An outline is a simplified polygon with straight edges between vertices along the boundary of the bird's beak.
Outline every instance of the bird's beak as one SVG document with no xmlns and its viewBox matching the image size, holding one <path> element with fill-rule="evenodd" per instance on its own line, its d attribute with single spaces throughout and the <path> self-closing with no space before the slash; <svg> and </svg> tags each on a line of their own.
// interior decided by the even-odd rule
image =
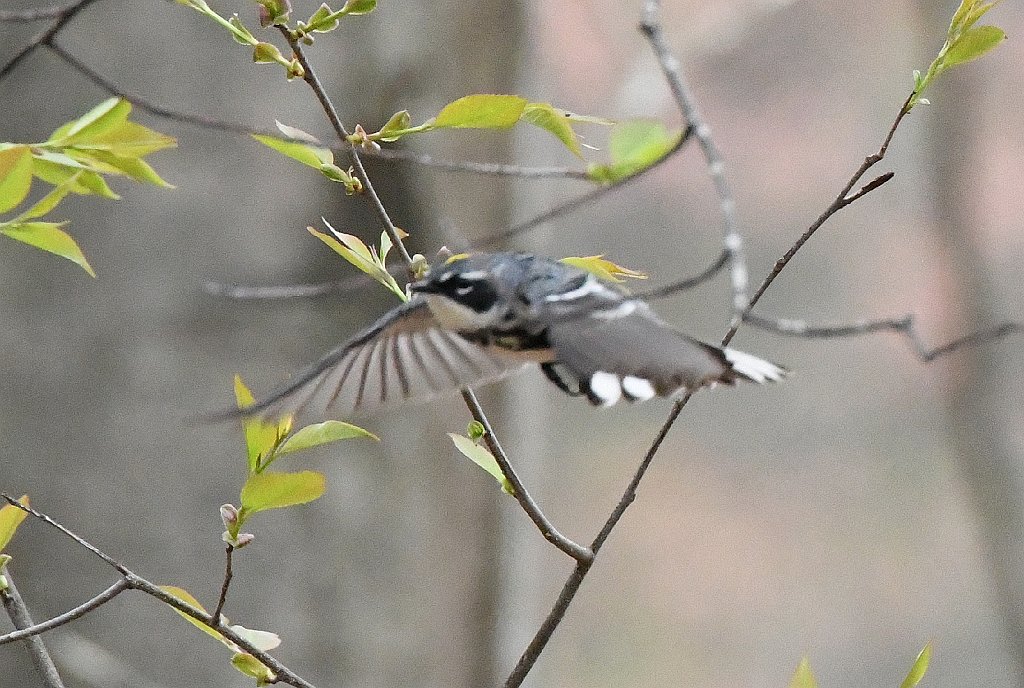
<svg viewBox="0 0 1024 688">
<path fill-rule="evenodd" d="M 421 280 L 409 284 L 408 287 L 412 293 L 436 293 L 436 288 L 434 288 L 428 280 Z"/>
</svg>

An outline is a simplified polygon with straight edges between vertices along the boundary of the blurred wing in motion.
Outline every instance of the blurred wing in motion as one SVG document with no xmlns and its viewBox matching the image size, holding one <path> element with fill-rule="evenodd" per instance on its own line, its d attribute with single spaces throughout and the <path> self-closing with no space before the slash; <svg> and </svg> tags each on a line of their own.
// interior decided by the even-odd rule
<svg viewBox="0 0 1024 688">
<path fill-rule="evenodd" d="M 307 411 L 320 416 L 328 413 L 335 417 L 370 411 L 385 405 L 407 400 L 423 400 L 470 385 L 494 380 L 521 367 L 525 361 L 500 357 L 452 332 L 438 326 L 424 300 L 415 298 L 389 312 L 372 325 L 297 374 L 294 379 L 233 416 L 257 415 L 265 417 L 278 417 Z"/>
</svg>

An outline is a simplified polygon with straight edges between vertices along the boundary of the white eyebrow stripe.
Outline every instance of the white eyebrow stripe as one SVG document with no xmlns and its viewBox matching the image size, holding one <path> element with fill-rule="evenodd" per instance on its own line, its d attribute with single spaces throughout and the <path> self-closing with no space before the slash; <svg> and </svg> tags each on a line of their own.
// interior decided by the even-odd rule
<svg viewBox="0 0 1024 688">
<path fill-rule="evenodd" d="M 473 281 L 486 279 L 488 276 L 488 272 L 481 270 L 460 273 L 454 272 L 446 275 L 444 279 L 449 279 L 453 277 L 458 276 L 463 279 Z"/>
<path fill-rule="evenodd" d="M 548 302 L 570 301 L 594 293 L 605 292 L 610 291 L 596 279 L 592 276 L 588 276 L 581 286 L 573 290 L 558 294 L 553 294 L 545 297 L 544 300 Z"/>
</svg>

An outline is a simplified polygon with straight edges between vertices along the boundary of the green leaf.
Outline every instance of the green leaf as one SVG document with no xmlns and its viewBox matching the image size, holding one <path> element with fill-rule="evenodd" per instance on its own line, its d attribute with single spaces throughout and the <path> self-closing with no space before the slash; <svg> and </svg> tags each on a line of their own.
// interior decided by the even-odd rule
<svg viewBox="0 0 1024 688">
<path fill-rule="evenodd" d="M 124 157 L 105 150 L 90 150 L 87 154 L 70 148 L 69 153 L 77 159 L 89 161 L 95 167 L 102 166 L 111 174 L 124 175 L 139 181 L 166 188 L 175 188 L 161 178 L 149 164 L 137 157 Z"/>
<path fill-rule="evenodd" d="M 77 244 L 72 237 L 59 228 L 67 223 L 34 222 L 11 223 L 0 224 L 0 233 L 16 240 L 54 254 L 72 261 L 82 267 L 91 277 L 96 277 L 95 273 Z"/>
<path fill-rule="evenodd" d="M 270 422 L 258 417 L 246 417 L 243 422 L 247 453 L 247 460 L 250 473 L 258 472 L 265 464 L 264 460 L 269 458 L 279 443 L 290 431 L 292 420 L 289 415 L 275 422 Z M 239 375 L 234 376 L 234 388 L 237 406 L 241 411 L 254 404 L 254 397 Z"/>
<path fill-rule="evenodd" d="M 510 495 L 514 495 L 514 490 L 511 484 L 501 470 L 495 458 L 484 446 L 477 444 L 470 438 L 453 433 L 448 433 L 458 451 L 475 463 L 496 479 L 504 492 Z"/>
<path fill-rule="evenodd" d="M 800 662 L 789 684 L 789 688 L 817 688 L 817 682 L 811 670 L 808 659 L 805 657 Z"/>
<path fill-rule="evenodd" d="M 5 504 L 0 510 L 0 551 L 1 553 L 13 537 L 18 527 L 28 514 L 20 509 L 10 504 Z M 27 495 L 24 495 L 17 501 L 25 506 L 29 506 L 29 499 Z"/>
<path fill-rule="evenodd" d="M 329 149 L 298 142 L 285 140 L 270 136 L 260 135 L 253 135 L 254 139 L 267 146 L 305 165 L 321 170 L 322 166 L 333 164 L 333 154 Z"/>
<path fill-rule="evenodd" d="M 564 112 L 546 103 L 528 103 L 525 108 L 522 115 L 522 119 L 552 133 L 576 156 L 582 158 L 582 153 L 577 136 Z"/>
<path fill-rule="evenodd" d="M 950 46 L 943 59 L 942 65 L 945 69 L 978 59 L 995 48 L 1007 38 L 1003 30 L 995 26 L 978 26 L 970 29 L 962 34 L 958 40 Z"/>
<path fill-rule="evenodd" d="M 932 643 L 928 642 L 917 656 L 913 665 L 905 678 L 901 684 L 901 688 L 915 688 L 923 678 L 929 666 L 932 652 Z"/>
<path fill-rule="evenodd" d="M 75 183 L 76 176 L 73 175 L 68 181 L 54 188 L 41 199 L 20 215 L 11 222 L 16 223 L 41 217 L 50 212 L 70 191 L 70 186 Z"/>
<path fill-rule="evenodd" d="M 258 42 L 254 47 L 253 58 L 253 62 L 258 63 L 275 63 L 283 61 L 284 58 L 277 46 L 273 44 L 265 42 Z"/>
<path fill-rule="evenodd" d="M 314 144 L 319 146 L 321 143 L 316 137 L 301 129 L 284 124 L 275 119 L 275 125 L 287 138 Z"/>
<path fill-rule="evenodd" d="M 312 471 L 288 473 L 265 471 L 250 475 L 242 489 L 240 519 L 261 511 L 307 503 L 320 497 L 325 491 L 325 479 L 322 474 Z"/>
<path fill-rule="evenodd" d="M 405 109 L 394 114 L 380 130 L 380 140 L 387 142 L 392 142 L 400 138 L 402 134 L 393 135 L 393 132 L 399 132 L 411 128 L 411 118 L 410 113 Z"/>
<path fill-rule="evenodd" d="M 585 270 L 608 282 L 619 283 L 624 282 L 623 276 L 638 279 L 648 279 L 644 273 L 621 266 L 609 260 L 605 259 L 603 255 L 596 255 L 587 257 L 570 257 L 562 258 L 560 262 Z"/>
<path fill-rule="evenodd" d="M 254 45 L 258 43 L 256 37 L 242 24 L 239 15 L 235 14 L 227 21 L 232 29 L 232 38 L 238 43 L 244 45 Z"/>
<path fill-rule="evenodd" d="M 381 258 L 377 255 L 360 239 L 356 236 L 339 232 L 323 219 L 333 236 L 322 233 L 312 227 L 307 227 L 308 231 L 322 241 L 352 265 L 370 276 L 388 289 L 403 301 L 407 298 L 404 292 L 395 279 L 388 271 Z"/>
<path fill-rule="evenodd" d="M 26 197 L 30 190 L 33 171 L 33 159 L 30 148 L 26 146 L 16 146 L 0 151 L 0 213 L 8 211 L 18 206 Z"/>
<path fill-rule="evenodd" d="M 471 128 L 504 129 L 512 127 L 519 121 L 527 104 L 526 100 L 518 96 L 508 95 L 475 94 L 466 96 L 446 105 L 431 123 L 431 128 Z"/>
<path fill-rule="evenodd" d="M 262 686 L 273 683 L 277 676 L 267 667 L 254 657 L 246 653 L 240 652 L 232 656 L 231 663 L 236 669 L 243 674 L 252 678 L 256 679 L 256 686 Z"/>
<path fill-rule="evenodd" d="M 359 437 L 379 440 L 378 437 L 366 430 L 355 425 L 339 421 L 330 420 L 324 422 L 303 427 L 287 438 L 276 452 L 277 456 L 281 456 L 332 442 Z"/>
<path fill-rule="evenodd" d="M 160 133 L 134 122 L 126 121 L 120 123 L 113 127 L 84 141 L 77 141 L 67 148 L 90 151 L 95 150 L 107 151 L 120 157 L 140 158 L 160 150 L 174 147 L 178 144 L 174 138 Z"/>
<path fill-rule="evenodd" d="M 160 585 L 159 588 L 170 595 L 191 606 L 202 612 L 210 614 L 198 601 L 195 597 L 182 588 L 176 586 Z M 186 620 L 204 632 L 224 643 L 225 641 L 224 637 L 217 631 L 194 618 L 177 609 L 172 607 L 172 609 Z"/>
<path fill-rule="evenodd" d="M 376 8 L 377 0 L 348 0 L 342 9 L 345 14 L 355 16 L 364 15 L 370 13 Z"/>
<path fill-rule="evenodd" d="M 617 124 L 612 130 L 609 145 L 611 161 L 609 165 L 592 165 L 588 171 L 588 176 L 595 181 L 610 183 L 632 176 L 658 162 L 678 144 L 683 134 L 680 130 L 668 131 L 662 122 L 642 120 L 632 120 Z"/>
<path fill-rule="evenodd" d="M 315 32 L 324 33 L 332 31 L 339 26 L 338 15 L 324 2 L 309 19 L 306 23 L 306 30 L 310 32 Z"/>
<path fill-rule="evenodd" d="M 124 122 L 131 110 L 131 105 L 128 101 L 117 98 L 111 98 L 102 102 L 80 117 L 65 124 L 53 132 L 47 141 L 49 143 L 58 143 L 62 145 L 69 145 L 77 141 L 87 141 Z"/>
</svg>

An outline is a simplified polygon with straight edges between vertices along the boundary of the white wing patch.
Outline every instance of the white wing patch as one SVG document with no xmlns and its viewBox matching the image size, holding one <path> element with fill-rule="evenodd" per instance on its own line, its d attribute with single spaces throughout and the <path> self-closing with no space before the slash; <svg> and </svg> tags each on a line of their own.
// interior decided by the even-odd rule
<svg viewBox="0 0 1024 688">
<path fill-rule="evenodd" d="M 645 401 L 652 398 L 656 395 L 656 390 L 650 381 L 639 377 L 626 375 L 622 378 L 621 385 L 623 392 L 630 400 L 641 401 Z"/>
<path fill-rule="evenodd" d="M 590 391 L 602 406 L 612 406 L 621 399 L 623 389 L 618 376 L 612 373 L 601 371 L 597 371 L 591 377 L 589 383 Z"/>
</svg>

